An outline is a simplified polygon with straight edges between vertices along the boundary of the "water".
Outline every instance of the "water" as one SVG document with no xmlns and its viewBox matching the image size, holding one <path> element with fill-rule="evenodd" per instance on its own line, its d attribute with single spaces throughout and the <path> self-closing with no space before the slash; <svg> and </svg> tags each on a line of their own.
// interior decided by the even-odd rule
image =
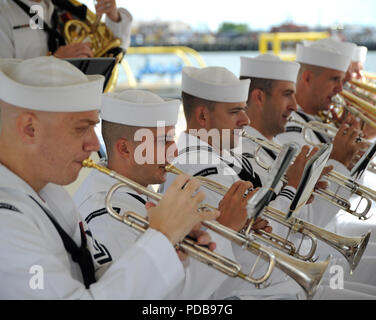
<svg viewBox="0 0 376 320">
<path fill-rule="evenodd" d="M 136 77 L 146 64 L 148 59 L 151 66 L 157 68 L 167 68 L 174 70 L 178 67 L 183 65 L 182 61 L 179 57 L 172 55 L 126 55 L 125 59 L 129 64 L 135 77 Z M 200 52 L 200 54 L 204 60 L 207 66 L 221 66 L 225 67 L 237 75 L 239 74 L 240 66 L 240 56 L 254 57 L 258 55 L 258 51 L 228 51 L 226 52 Z M 141 78 L 143 82 L 152 82 L 179 83 L 181 76 L 180 72 L 170 75 L 167 74 L 163 75 L 145 75 Z M 365 70 L 369 72 L 376 73 L 376 51 L 370 51 L 367 56 L 367 60 L 365 64 Z M 128 80 L 124 72 L 120 72 L 119 84 Z M 191 59 L 192 65 L 199 66 L 195 60 Z"/>
</svg>

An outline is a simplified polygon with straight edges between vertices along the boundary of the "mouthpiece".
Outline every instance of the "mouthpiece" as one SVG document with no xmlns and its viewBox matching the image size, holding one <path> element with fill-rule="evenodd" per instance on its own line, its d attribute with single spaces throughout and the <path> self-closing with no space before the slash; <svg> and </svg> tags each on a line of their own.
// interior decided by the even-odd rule
<svg viewBox="0 0 376 320">
<path fill-rule="evenodd" d="M 93 160 L 89 158 L 90 159 L 85 159 L 82 163 L 83 167 L 93 168 L 94 166 L 94 162 Z"/>
</svg>

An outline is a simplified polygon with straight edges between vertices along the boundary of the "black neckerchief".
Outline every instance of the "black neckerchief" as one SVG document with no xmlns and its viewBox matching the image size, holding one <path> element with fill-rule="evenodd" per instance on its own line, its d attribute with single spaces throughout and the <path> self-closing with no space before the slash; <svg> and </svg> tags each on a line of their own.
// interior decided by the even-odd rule
<svg viewBox="0 0 376 320">
<path fill-rule="evenodd" d="M 146 201 L 140 196 L 139 195 L 128 192 L 126 193 L 133 197 L 139 201 L 143 204 L 145 205 L 146 203 Z"/>
<path fill-rule="evenodd" d="M 71 256 L 73 261 L 79 264 L 82 274 L 85 286 L 88 289 L 92 283 L 96 282 L 95 274 L 95 270 L 93 260 L 90 252 L 87 246 L 87 242 L 85 232 L 84 233 L 82 222 L 80 223 L 81 243 L 81 247 L 78 247 L 76 243 L 72 239 L 63 229 L 53 217 L 51 213 L 45 208 L 36 200 L 31 196 L 29 196 L 42 210 L 47 216 L 55 227 L 61 238 L 63 242 L 64 246 L 67 251 Z"/>
<path fill-rule="evenodd" d="M 60 34 L 57 27 L 58 21 L 58 16 L 56 8 L 55 7 L 51 18 L 51 27 L 47 25 L 47 24 L 42 18 L 38 16 L 38 20 L 43 21 L 43 30 L 47 33 L 48 37 L 48 50 L 52 53 L 54 53 L 60 46 L 65 45 L 65 41 L 64 37 Z M 14 1 L 25 13 L 31 17 L 32 17 L 36 16 L 30 12 L 30 7 L 26 5 L 26 4 L 19 0 L 14 0 Z"/>
<path fill-rule="evenodd" d="M 253 169 L 249 161 L 242 155 L 240 160 L 233 152 L 229 153 L 241 163 L 242 167 L 240 168 L 222 157 L 218 155 L 220 159 L 230 167 L 234 169 L 238 176 L 241 180 L 248 181 L 252 182 L 254 188 L 261 187 L 262 185 L 261 180 L 257 174 Z M 191 147 L 187 147 L 179 152 L 179 156 L 185 153 L 188 153 L 194 151 L 204 150 L 210 153 L 214 152 L 213 148 L 209 146 L 195 146 Z"/>
</svg>

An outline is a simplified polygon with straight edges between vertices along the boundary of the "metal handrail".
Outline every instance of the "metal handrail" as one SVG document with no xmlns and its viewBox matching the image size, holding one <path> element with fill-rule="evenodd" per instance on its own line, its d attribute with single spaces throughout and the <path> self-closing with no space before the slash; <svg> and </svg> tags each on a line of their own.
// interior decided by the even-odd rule
<svg viewBox="0 0 376 320">
<path fill-rule="evenodd" d="M 260 54 L 264 54 L 268 52 L 268 43 L 271 42 L 272 44 L 272 50 L 275 55 L 279 56 L 283 59 L 292 61 L 296 58 L 295 54 L 281 54 L 281 43 L 284 41 L 293 41 L 298 42 L 304 40 L 314 41 L 317 40 L 327 38 L 331 35 L 327 32 L 278 32 L 276 33 L 264 33 L 260 34 L 259 39 L 259 50 Z"/>
<path fill-rule="evenodd" d="M 205 61 L 197 51 L 191 48 L 183 46 L 154 46 L 152 47 L 129 47 L 127 50 L 127 54 L 123 59 L 121 65 L 127 77 L 128 81 L 128 85 L 132 88 L 136 88 L 138 84 L 136 79 L 130 67 L 128 62 L 126 61 L 126 56 L 130 55 L 135 54 L 139 54 L 143 55 L 148 54 L 173 54 L 179 57 L 183 62 L 185 66 L 191 66 L 192 63 L 189 57 L 193 58 L 201 68 L 206 66 Z"/>
</svg>

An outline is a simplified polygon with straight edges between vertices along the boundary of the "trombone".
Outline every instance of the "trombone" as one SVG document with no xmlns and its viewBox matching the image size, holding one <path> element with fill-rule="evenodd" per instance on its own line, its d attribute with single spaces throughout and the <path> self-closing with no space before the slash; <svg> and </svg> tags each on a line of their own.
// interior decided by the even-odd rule
<svg viewBox="0 0 376 320">
<path fill-rule="evenodd" d="M 251 277 L 255 266 L 255 264 L 248 275 L 243 273 L 239 264 L 194 243 L 191 239 L 185 238 L 178 246 L 184 250 L 194 258 L 232 277 L 237 277 L 254 284 L 257 288 L 267 280 L 276 266 L 296 281 L 304 290 L 309 299 L 313 296 L 328 266 L 331 257 L 329 256 L 325 261 L 318 263 L 314 263 L 304 262 L 267 247 L 265 247 L 255 241 L 220 224 L 216 221 L 203 221 L 203 225 L 213 231 L 266 260 L 269 264 L 266 273 L 262 276 L 258 278 Z M 138 192 L 148 196 L 153 199 L 158 201 L 163 197 L 158 193 L 154 192 L 123 176 L 107 168 L 94 163 L 91 159 L 83 160 L 83 166 L 96 169 L 121 182 L 114 185 L 107 194 L 106 199 L 106 208 L 110 215 L 143 233 L 148 227 L 148 220 L 135 213 L 130 212 L 120 215 L 112 209 L 110 202 L 113 194 L 116 190 L 122 187 L 129 186 Z M 214 209 L 207 205 L 201 205 L 200 210 Z"/>
<path fill-rule="evenodd" d="M 317 190 L 313 191 L 313 194 L 324 199 L 343 210 L 355 216 L 361 220 L 366 220 L 373 216 L 368 214 L 372 206 L 372 201 L 376 201 L 376 192 L 369 188 L 360 184 L 336 171 L 331 171 L 326 175 L 327 181 L 333 182 L 349 191 L 350 192 L 361 197 L 360 201 L 354 210 L 352 210 L 350 202 L 346 199 L 328 190 Z M 270 170 L 270 165 L 262 161 L 258 154 L 262 146 L 274 152 L 279 153 L 281 150 L 282 146 L 275 142 L 267 141 L 251 136 L 244 131 L 242 136 L 248 139 L 259 145 L 255 153 L 254 158 L 257 164 L 266 171 Z M 306 126 L 304 128 L 311 128 L 310 123 L 305 123 L 292 119 L 287 120 Z M 357 211 L 363 199 L 366 203 L 364 210 L 360 212 Z"/>
<path fill-rule="evenodd" d="M 294 217 L 285 220 L 284 213 L 267 205 L 263 210 L 263 215 L 289 228 L 290 232 L 298 232 L 311 238 L 313 244 L 310 250 L 310 255 L 313 251 L 312 257 L 316 249 L 316 237 L 318 238 L 340 252 L 345 257 L 349 264 L 352 272 L 355 269 L 359 263 L 370 238 L 371 232 L 369 232 L 361 237 L 349 237 L 341 236 Z M 199 179 L 201 185 L 208 189 L 217 193 L 223 195 L 227 192 L 228 188 L 216 182 L 206 178 L 207 177 L 196 176 L 195 178 Z M 289 240 L 283 239 L 281 244 L 277 245 L 274 240 L 270 240 L 265 237 L 255 237 L 258 235 L 252 232 L 251 236 L 279 249 L 285 251 L 286 249 L 278 247 Z M 181 170 L 170 164 L 164 169 L 168 172 L 178 175 L 183 173 Z M 292 255 L 298 257 L 296 258 L 303 257 L 297 252 L 293 252 Z M 270 238 L 276 235 L 269 234 Z M 247 233 L 244 237 L 250 236 Z"/>
</svg>

